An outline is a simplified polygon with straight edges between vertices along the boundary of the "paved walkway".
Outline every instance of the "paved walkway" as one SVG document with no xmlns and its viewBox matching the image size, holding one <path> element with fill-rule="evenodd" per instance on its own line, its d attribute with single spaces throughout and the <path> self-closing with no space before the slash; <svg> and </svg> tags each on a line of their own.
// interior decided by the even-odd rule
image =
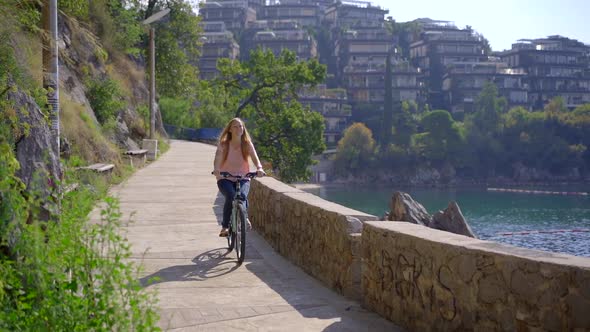
<svg viewBox="0 0 590 332">
<path fill-rule="evenodd" d="M 235 251 L 227 253 L 227 240 L 218 237 L 218 220 L 222 211 L 222 198 L 218 194 L 215 179 L 210 173 L 215 150 L 213 146 L 173 140 L 170 150 L 157 161 L 140 170 L 123 184 L 111 190 L 119 197 L 125 220 L 132 212 L 135 222 L 127 227 L 127 236 L 132 245 L 133 260 L 143 261 L 145 273 L 141 279 L 148 289 L 157 289 L 161 316 L 160 326 L 165 330 L 176 331 L 402 331 L 396 326 L 328 289 L 274 252 L 270 246 L 253 230 L 248 233 L 245 263 L 237 266 Z M 159 276 L 160 281 L 148 285 L 148 279 Z"/>
</svg>

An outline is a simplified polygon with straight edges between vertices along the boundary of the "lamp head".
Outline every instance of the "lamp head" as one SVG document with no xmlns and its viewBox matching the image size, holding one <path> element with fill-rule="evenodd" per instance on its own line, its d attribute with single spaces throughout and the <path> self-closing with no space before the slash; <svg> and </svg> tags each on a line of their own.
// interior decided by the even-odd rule
<svg viewBox="0 0 590 332">
<path fill-rule="evenodd" d="M 152 15 L 143 21 L 141 23 L 144 25 L 148 25 L 157 21 L 161 19 L 167 15 L 168 13 L 169 15 L 170 10 L 171 9 L 167 8 Z"/>
</svg>

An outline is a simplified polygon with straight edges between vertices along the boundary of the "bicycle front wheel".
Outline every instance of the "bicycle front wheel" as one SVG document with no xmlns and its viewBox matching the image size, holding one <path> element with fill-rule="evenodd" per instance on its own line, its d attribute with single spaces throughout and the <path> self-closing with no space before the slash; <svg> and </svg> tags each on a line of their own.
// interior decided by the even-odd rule
<svg viewBox="0 0 590 332">
<path fill-rule="evenodd" d="M 246 216 L 244 208 L 241 204 L 238 205 L 237 222 L 237 229 L 234 234 L 236 235 L 235 240 L 235 247 L 237 255 L 238 261 L 241 264 L 244 260 L 245 256 L 246 236 Z"/>
<path fill-rule="evenodd" d="M 234 249 L 235 243 L 236 234 L 235 233 L 230 226 L 227 237 L 228 245 L 228 252 L 230 252 Z"/>
</svg>

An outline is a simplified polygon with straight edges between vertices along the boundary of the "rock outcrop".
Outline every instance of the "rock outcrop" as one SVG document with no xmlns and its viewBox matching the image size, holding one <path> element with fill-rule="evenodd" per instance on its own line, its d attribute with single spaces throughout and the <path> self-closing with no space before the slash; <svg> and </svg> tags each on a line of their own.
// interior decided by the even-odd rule
<svg viewBox="0 0 590 332">
<path fill-rule="evenodd" d="M 139 105 L 148 103 L 148 89 L 147 80 L 144 73 L 144 62 L 119 55 L 114 55 L 107 61 L 108 56 L 99 39 L 76 21 L 60 14 L 58 23 L 60 58 L 60 82 L 61 92 L 65 94 L 74 102 L 83 106 L 85 112 L 94 122 L 98 123 L 96 116 L 90 105 L 84 81 L 101 79 L 109 75 L 107 67 L 115 68 L 118 73 L 114 78 L 124 79 L 128 83 L 120 82 L 120 84 L 129 86 L 129 94 L 125 96 L 127 103 L 127 108 L 123 110 L 117 115 L 115 127 L 109 139 L 122 149 L 133 150 L 138 148 L 138 144 L 147 134 L 144 130 L 140 130 L 138 123 L 143 122 L 135 107 Z M 163 137 L 167 138 L 159 108 L 156 107 L 156 131 Z"/>
<path fill-rule="evenodd" d="M 32 97 L 18 89 L 8 93 L 8 99 L 12 102 L 19 123 L 26 124 L 21 126 L 22 130 L 15 136 L 16 157 L 21 166 L 16 174 L 26 186 L 28 191 L 41 199 L 42 204 L 41 219 L 48 220 L 52 205 L 52 195 L 56 195 L 56 186 L 61 177 L 61 170 L 59 154 L 51 133 L 49 125 L 44 115 Z"/>
<path fill-rule="evenodd" d="M 471 237 L 476 238 L 470 227 L 461 212 L 460 208 L 456 202 L 450 202 L 448 206 L 444 211 L 440 211 L 431 216 L 421 204 L 413 199 L 409 194 L 397 191 L 393 194 L 390 206 L 390 210 L 385 219 L 389 221 L 403 221 L 426 226 L 432 228 Z"/>
<path fill-rule="evenodd" d="M 390 207 L 390 211 L 387 216 L 387 220 L 394 221 L 404 221 L 427 226 L 431 223 L 431 217 L 422 205 L 414 200 L 412 198 L 409 194 L 401 192 L 395 192 L 392 197 Z"/>
<path fill-rule="evenodd" d="M 432 228 L 446 231 L 475 238 L 476 238 L 470 227 L 462 214 L 461 210 L 456 202 L 452 201 L 444 211 L 439 211 L 435 213 L 432 217 L 432 221 L 428 226 Z"/>
</svg>

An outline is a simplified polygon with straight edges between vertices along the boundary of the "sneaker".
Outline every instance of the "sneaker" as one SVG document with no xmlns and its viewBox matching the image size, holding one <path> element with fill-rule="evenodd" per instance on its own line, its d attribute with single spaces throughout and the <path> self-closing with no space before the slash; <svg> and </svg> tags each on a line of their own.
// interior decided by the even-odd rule
<svg viewBox="0 0 590 332">
<path fill-rule="evenodd" d="M 219 234 L 219 237 L 227 237 L 228 235 L 228 229 L 226 228 L 222 228 Z"/>
</svg>

